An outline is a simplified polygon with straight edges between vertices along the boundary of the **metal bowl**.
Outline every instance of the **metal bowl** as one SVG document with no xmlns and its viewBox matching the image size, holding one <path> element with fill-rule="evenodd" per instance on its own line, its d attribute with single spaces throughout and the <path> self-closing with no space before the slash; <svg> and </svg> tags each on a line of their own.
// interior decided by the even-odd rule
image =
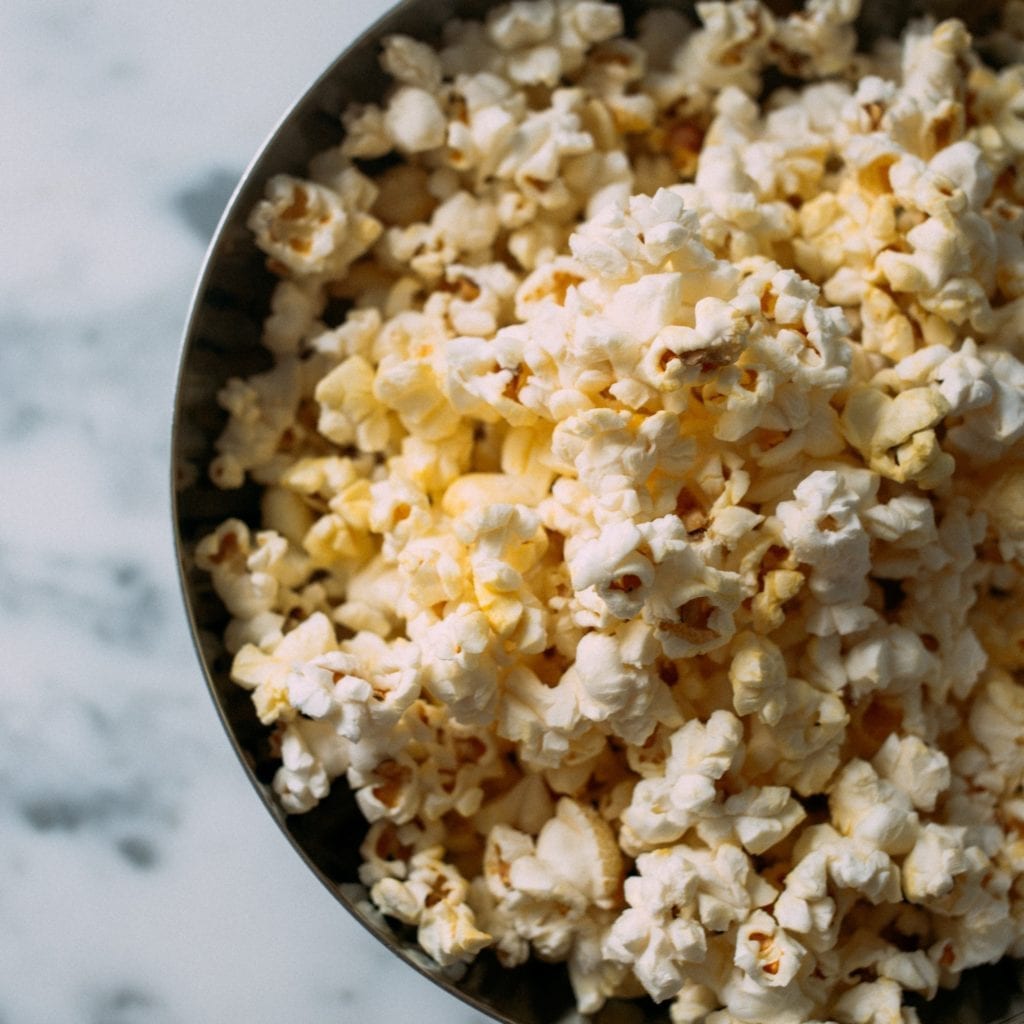
<svg viewBox="0 0 1024 1024">
<path fill-rule="evenodd" d="M 269 785 L 276 765 L 268 744 L 269 732 L 256 719 L 248 694 L 229 680 L 230 658 L 221 641 L 228 617 L 205 574 L 195 569 L 193 552 L 196 541 L 232 515 L 255 526 L 259 520 L 259 488 L 249 484 L 235 491 L 219 491 L 205 474 L 226 416 L 216 403 L 216 392 L 230 376 L 247 376 L 271 365 L 259 339 L 274 281 L 244 224 L 268 178 L 277 173 L 302 173 L 313 155 L 341 141 L 339 113 L 348 103 L 378 98 L 386 83 L 377 61 L 379 40 L 390 33 L 404 33 L 426 40 L 436 38 L 443 23 L 453 17 L 478 18 L 497 3 L 492 0 L 403 0 L 336 59 L 280 122 L 242 178 L 218 226 L 195 291 L 182 345 L 173 424 L 173 513 L 179 571 L 188 618 L 207 683 L 229 739 L 266 808 L 301 857 L 337 901 L 386 946 L 415 969 L 479 1011 L 507 1024 L 574 1024 L 581 1021 L 563 966 L 532 962 L 510 971 L 486 951 L 460 976 L 443 971 L 417 946 L 413 930 L 386 919 L 375 910 L 358 878 L 359 846 L 367 826 L 347 786 L 336 784 L 329 797 L 308 814 L 288 816 L 282 811 Z M 1006 963 L 969 972 L 958 988 L 919 1008 L 924 1024 L 987 1024 L 1024 1020 L 1024 1014 L 1006 1016 L 1024 1004 L 1019 966 Z M 859 27 L 865 39 L 896 33 L 910 17 L 927 12 L 959 16 L 976 25 L 1002 5 L 982 0 L 972 5 L 954 0 L 910 0 L 902 3 L 866 0 Z M 668 1009 L 648 1001 L 613 1001 L 590 1019 L 598 1024 L 668 1024 Z M 650 6 L 692 8 L 693 4 L 670 0 L 619 0 L 629 22 Z M 781 0 L 775 6 L 792 8 L 794 4 Z"/>
</svg>

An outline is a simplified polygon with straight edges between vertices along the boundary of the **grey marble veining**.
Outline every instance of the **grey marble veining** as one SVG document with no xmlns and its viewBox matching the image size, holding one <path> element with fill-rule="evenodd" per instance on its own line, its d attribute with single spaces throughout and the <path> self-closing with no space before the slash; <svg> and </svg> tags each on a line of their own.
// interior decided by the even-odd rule
<svg viewBox="0 0 1024 1024">
<path fill-rule="evenodd" d="M 6 0 L 0 7 L 0 179 L 5 197 L 0 234 L 0 686 L 0 1024 L 169 1024 L 388 1021 L 471 1024 L 482 1019 L 395 960 L 344 913 L 294 854 L 244 778 L 206 694 L 180 605 L 169 521 L 169 432 L 180 333 L 205 245 L 238 176 L 283 111 L 330 59 L 385 9 L 385 0 L 179 0 L 172 4 L 102 0 Z"/>
</svg>

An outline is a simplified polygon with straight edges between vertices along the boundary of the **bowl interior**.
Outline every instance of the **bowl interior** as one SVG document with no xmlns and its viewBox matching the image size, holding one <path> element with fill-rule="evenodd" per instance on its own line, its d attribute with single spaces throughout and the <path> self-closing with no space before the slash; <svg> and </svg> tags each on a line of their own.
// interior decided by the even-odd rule
<svg viewBox="0 0 1024 1024">
<path fill-rule="evenodd" d="M 251 484 L 233 492 L 216 489 L 205 473 L 226 416 L 216 403 L 216 392 L 229 377 L 253 374 L 271 363 L 258 341 L 274 281 L 244 224 L 268 177 L 281 172 L 302 173 L 313 155 L 341 141 L 340 112 L 351 100 L 368 101 L 381 93 L 386 83 L 377 62 L 378 40 L 396 31 L 431 40 L 447 19 L 478 17 L 495 4 L 480 0 L 404 0 L 336 60 L 285 116 L 245 174 L 222 219 L 197 286 L 183 342 L 175 407 L 172 454 L 174 463 L 173 515 L 184 600 L 203 670 L 227 734 L 263 802 L 299 854 L 337 900 L 375 935 L 410 965 L 480 1011 L 510 1024 L 551 1024 L 581 1021 L 563 968 L 534 961 L 513 971 L 502 967 L 485 952 L 460 978 L 445 973 L 419 950 L 412 930 L 382 917 L 370 903 L 365 888 L 358 882 L 358 848 L 367 827 L 346 785 L 336 785 L 328 798 L 308 814 L 288 816 L 281 811 L 269 786 L 276 764 L 268 746 L 268 732 L 256 719 L 248 694 L 229 680 L 230 659 L 221 640 L 228 618 L 205 574 L 194 568 L 193 545 L 229 516 L 258 524 L 258 489 Z M 958 989 L 921 1008 L 923 1022 L 981 1024 L 1003 1019 L 1021 986 L 1015 965 L 1006 963 L 970 973 Z M 865 4 L 861 24 L 865 38 L 896 33 L 909 17 L 930 10 L 942 16 L 956 15 L 978 23 L 1000 6 L 984 0 L 971 6 L 945 0 L 899 4 L 877 0 Z M 647 1002 L 612 1002 L 591 1019 L 601 1024 L 668 1022 L 668 1008 Z M 692 8 L 692 4 L 624 1 L 628 21 L 653 5 Z M 783 0 L 773 6 L 784 9 L 796 6 Z"/>
</svg>

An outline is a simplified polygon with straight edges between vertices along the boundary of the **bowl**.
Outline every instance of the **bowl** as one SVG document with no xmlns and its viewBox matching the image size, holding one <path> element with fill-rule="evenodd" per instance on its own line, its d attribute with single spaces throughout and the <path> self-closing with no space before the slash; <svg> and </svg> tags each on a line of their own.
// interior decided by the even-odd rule
<svg viewBox="0 0 1024 1024">
<path fill-rule="evenodd" d="M 210 482 L 205 470 L 214 454 L 213 444 L 227 418 L 216 402 L 216 392 L 230 376 L 246 376 L 271 365 L 259 342 L 274 280 L 244 223 L 270 177 L 281 172 L 301 174 L 313 156 L 342 139 L 339 112 L 351 101 L 369 101 L 379 96 L 386 83 L 377 61 L 379 39 L 396 32 L 431 41 L 450 17 L 478 18 L 498 4 L 484 0 L 404 0 L 360 37 L 316 81 L 280 121 L 243 176 L 220 221 L 196 287 L 182 345 L 173 424 L 173 522 L 183 598 L 202 670 L 229 740 L 256 792 L 295 850 L 338 903 L 407 964 L 477 1010 L 507 1024 L 574 1024 L 581 1021 L 563 967 L 532 960 L 521 968 L 507 969 L 486 951 L 463 973 L 442 970 L 417 946 L 413 930 L 384 917 L 374 908 L 358 878 L 358 846 L 366 825 L 347 786 L 337 785 L 315 809 L 303 815 L 285 815 L 269 785 L 276 765 L 267 730 L 257 720 L 248 694 L 229 680 L 230 657 L 221 641 L 228 618 L 205 573 L 197 570 L 192 553 L 198 540 L 230 516 L 255 525 L 259 515 L 259 489 L 250 483 L 237 490 L 221 491 Z M 1022 980 L 1016 964 L 1005 962 L 968 972 L 959 987 L 918 1008 L 925 1024 L 980 1024 L 1004 1020 L 1024 1021 L 1024 1014 L 1006 1017 L 1012 1005 L 1021 1006 Z M 909 17 L 928 11 L 941 16 L 958 16 L 975 23 L 989 16 L 998 3 L 965 4 L 943 0 L 897 4 L 868 0 L 857 26 L 866 39 L 897 33 Z M 590 1019 L 599 1024 L 668 1024 L 668 1009 L 648 1001 L 612 1001 Z M 621 0 L 628 23 L 650 6 L 692 8 L 692 4 Z"/>
</svg>

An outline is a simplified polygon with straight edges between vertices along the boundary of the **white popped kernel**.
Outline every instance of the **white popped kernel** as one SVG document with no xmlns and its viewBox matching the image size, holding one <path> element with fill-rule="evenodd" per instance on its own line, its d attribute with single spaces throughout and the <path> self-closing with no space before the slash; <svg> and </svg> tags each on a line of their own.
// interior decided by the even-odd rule
<svg viewBox="0 0 1024 1024">
<path fill-rule="evenodd" d="M 267 197 L 254 210 L 249 222 L 264 252 L 281 263 L 297 276 L 320 274 L 342 276 L 354 260 L 366 252 L 380 234 L 381 224 L 367 212 L 374 199 L 374 189 L 367 183 L 365 188 L 355 187 L 340 193 L 326 186 L 279 174 L 267 183 Z M 348 172 L 352 186 L 366 181 L 353 170 Z"/>
<path fill-rule="evenodd" d="M 375 883 L 371 891 L 372 898 L 382 911 L 418 928 L 418 941 L 433 959 L 443 966 L 471 960 L 479 950 L 490 944 L 491 936 L 477 929 L 474 914 L 465 901 L 469 886 L 456 870 L 442 860 L 443 848 L 437 847 L 417 853 L 411 858 L 409 874 L 406 879 L 385 878 Z"/>
<path fill-rule="evenodd" d="M 939 797 L 948 789 L 950 782 L 949 758 L 941 751 L 931 748 L 916 736 L 898 737 L 893 733 L 885 742 L 872 762 L 877 771 L 910 797 L 918 810 L 932 812 Z"/>
<path fill-rule="evenodd" d="M 730 768 L 739 755 L 740 723 L 730 712 L 718 711 L 711 716 L 706 724 L 690 721 L 672 734 L 669 754 L 663 773 L 641 780 L 634 789 L 629 807 L 622 813 L 623 835 L 631 848 L 646 849 L 676 841 L 704 815 L 716 813 L 716 783 Z"/>
<path fill-rule="evenodd" d="M 697 912 L 696 899 L 701 878 L 681 847 L 661 849 L 641 855 L 637 861 L 638 874 L 630 877 L 625 884 L 625 898 L 629 908 L 619 916 L 605 942 L 605 954 L 618 962 L 630 964 L 636 976 L 651 997 L 659 1002 L 679 992 L 686 980 L 686 964 L 701 964 L 707 955 L 706 933 L 696 917 Z"/>
<path fill-rule="evenodd" d="M 854 759 L 842 769 L 831 788 L 830 805 L 835 823 L 842 834 L 867 842 L 890 855 L 907 853 L 915 841 L 918 829 L 918 815 L 912 809 L 910 798 L 903 792 L 879 777 L 870 764 Z"/>
<path fill-rule="evenodd" d="M 751 979 L 765 987 L 786 987 L 793 981 L 806 955 L 806 951 L 802 945 L 786 933 L 766 911 L 756 910 L 741 927 L 737 936 L 735 963 Z"/>
<path fill-rule="evenodd" d="M 444 143 L 446 135 L 446 121 L 437 100 L 425 89 L 414 86 L 404 86 L 397 91 L 389 102 L 384 117 L 384 125 L 394 142 L 395 148 L 404 153 L 417 153 L 436 148 Z"/>
</svg>

